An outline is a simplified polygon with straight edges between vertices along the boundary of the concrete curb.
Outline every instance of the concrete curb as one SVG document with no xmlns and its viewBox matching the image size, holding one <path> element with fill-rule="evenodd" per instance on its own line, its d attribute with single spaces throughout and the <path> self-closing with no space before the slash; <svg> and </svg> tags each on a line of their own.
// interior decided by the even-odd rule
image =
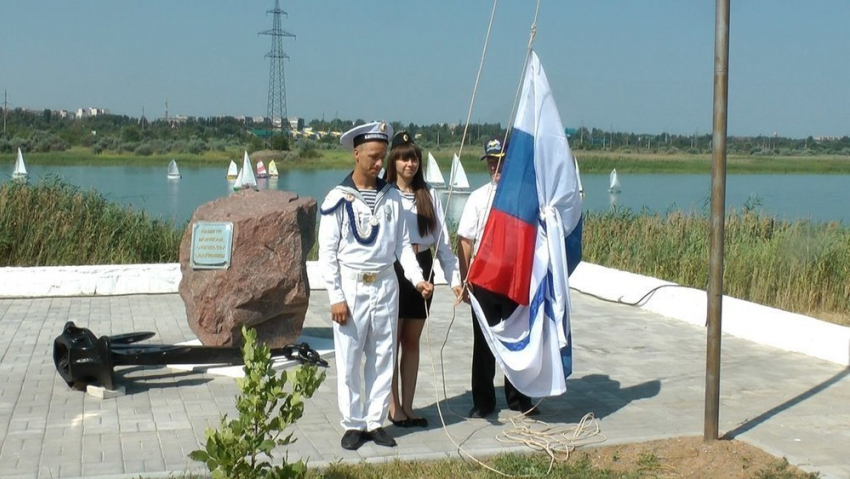
<svg viewBox="0 0 850 479">
<path fill-rule="evenodd" d="M 723 301 L 723 332 L 761 344 L 793 352 L 797 352 L 846 366 L 850 366 L 850 328 L 815 319 L 810 317 L 724 296 Z M 705 326 L 707 314 L 707 296 L 705 291 L 681 286 L 654 278 L 612 269 L 589 263 L 581 263 L 570 279 L 570 286 L 578 291 L 611 301 L 633 304 L 641 301 L 636 305 L 645 310 L 700 326 Z"/>
<path fill-rule="evenodd" d="M 0 298 L 145 294 L 177 293 L 181 276 L 179 264 L 132 265 L 25 268 L 0 268 Z M 761 344 L 788 351 L 801 353 L 845 366 L 850 366 L 850 328 L 725 296 L 723 303 L 723 332 Z M 581 263 L 570 279 L 570 286 L 580 292 L 611 301 L 633 304 L 645 310 L 700 326 L 704 325 L 706 318 L 706 292 L 681 286 L 654 278 L 612 269 L 589 263 Z M 323 284 L 317 262 L 307 262 L 308 279 L 315 290 Z M 437 271 L 437 284 L 446 284 L 442 273 Z"/>
<path fill-rule="evenodd" d="M 108 265 L 23 268 L 19 267 L 0 268 L 0 298 L 35 297 L 87 296 L 173 293 L 177 291 L 181 277 L 180 264 L 142 264 L 138 265 Z"/>
</svg>

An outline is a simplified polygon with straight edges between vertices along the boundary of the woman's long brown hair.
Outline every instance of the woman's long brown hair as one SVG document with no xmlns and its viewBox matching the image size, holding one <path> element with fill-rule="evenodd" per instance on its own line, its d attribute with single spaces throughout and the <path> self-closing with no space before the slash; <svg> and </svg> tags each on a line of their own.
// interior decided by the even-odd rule
<svg viewBox="0 0 850 479">
<path fill-rule="evenodd" d="M 417 158 L 419 162 L 419 167 L 413 177 L 411 184 L 413 190 L 417 214 L 418 231 L 421 236 L 425 236 L 436 229 L 436 216 L 431 195 L 428 189 L 428 185 L 424 178 L 422 156 L 421 149 L 414 143 L 406 143 L 397 146 L 390 151 L 384 179 L 395 186 L 397 179 L 396 160 L 401 159 Z"/>
</svg>

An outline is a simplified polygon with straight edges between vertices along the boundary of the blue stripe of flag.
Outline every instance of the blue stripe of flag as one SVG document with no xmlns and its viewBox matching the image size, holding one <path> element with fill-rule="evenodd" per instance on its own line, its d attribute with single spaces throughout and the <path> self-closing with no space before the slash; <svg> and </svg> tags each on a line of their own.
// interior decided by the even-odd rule
<svg viewBox="0 0 850 479">
<path fill-rule="evenodd" d="M 531 134 L 514 128 L 511 133 L 508 150 L 492 208 L 497 209 L 532 225 L 537 225 L 539 213 L 539 203 L 537 193 L 537 185 L 534 164 L 534 138 Z"/>
</svg>

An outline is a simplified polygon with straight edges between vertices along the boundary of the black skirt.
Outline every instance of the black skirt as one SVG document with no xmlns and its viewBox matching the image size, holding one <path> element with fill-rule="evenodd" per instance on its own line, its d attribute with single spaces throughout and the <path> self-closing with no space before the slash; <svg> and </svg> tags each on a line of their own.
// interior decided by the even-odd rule
<svg viewBox="0 0 850 479">
<path fill-rule="evenodd" d="M 403 269 L 399 261 L 395 261 L 394 266 L 399 284 L 399 318 L 404 319 L 408 319 L 425 320 L 430 307 L 432 298 L 427 298 L 427 310 L 426 307 L 426 300 L 423 299 L 421 293 L 417 291 L 415 287 L 404 275 Z M 419 252 L 416 256 L 423 273 L 423 277 L 428 281 L 433 281 L 433 258 L 430 249 Z"/>
</svg>

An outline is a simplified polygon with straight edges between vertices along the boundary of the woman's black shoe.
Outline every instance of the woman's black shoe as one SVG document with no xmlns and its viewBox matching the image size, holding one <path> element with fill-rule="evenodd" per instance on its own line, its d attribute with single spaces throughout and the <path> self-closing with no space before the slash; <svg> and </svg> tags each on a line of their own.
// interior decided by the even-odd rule
<svg viewBox="0 0 850 479">
<path fill-rule="evenodd" d="M 413 427 L 412 421 L 410 418 L 406 418 L 402 420 L 395 420 L 390 416 L 388 416 L 388 420 L 395 426 L 397 427 L 408 428 Z"/>
<path fill-rule="evenodd" d="M 405 427 L 415 427 L 426 428 L 428 427 L 428 423 L 427 419 L 423 417 L 418 417 L 420 418 L 410 418 L 407 420 L 410 424 L 411 425 Z"/>
</svg>

